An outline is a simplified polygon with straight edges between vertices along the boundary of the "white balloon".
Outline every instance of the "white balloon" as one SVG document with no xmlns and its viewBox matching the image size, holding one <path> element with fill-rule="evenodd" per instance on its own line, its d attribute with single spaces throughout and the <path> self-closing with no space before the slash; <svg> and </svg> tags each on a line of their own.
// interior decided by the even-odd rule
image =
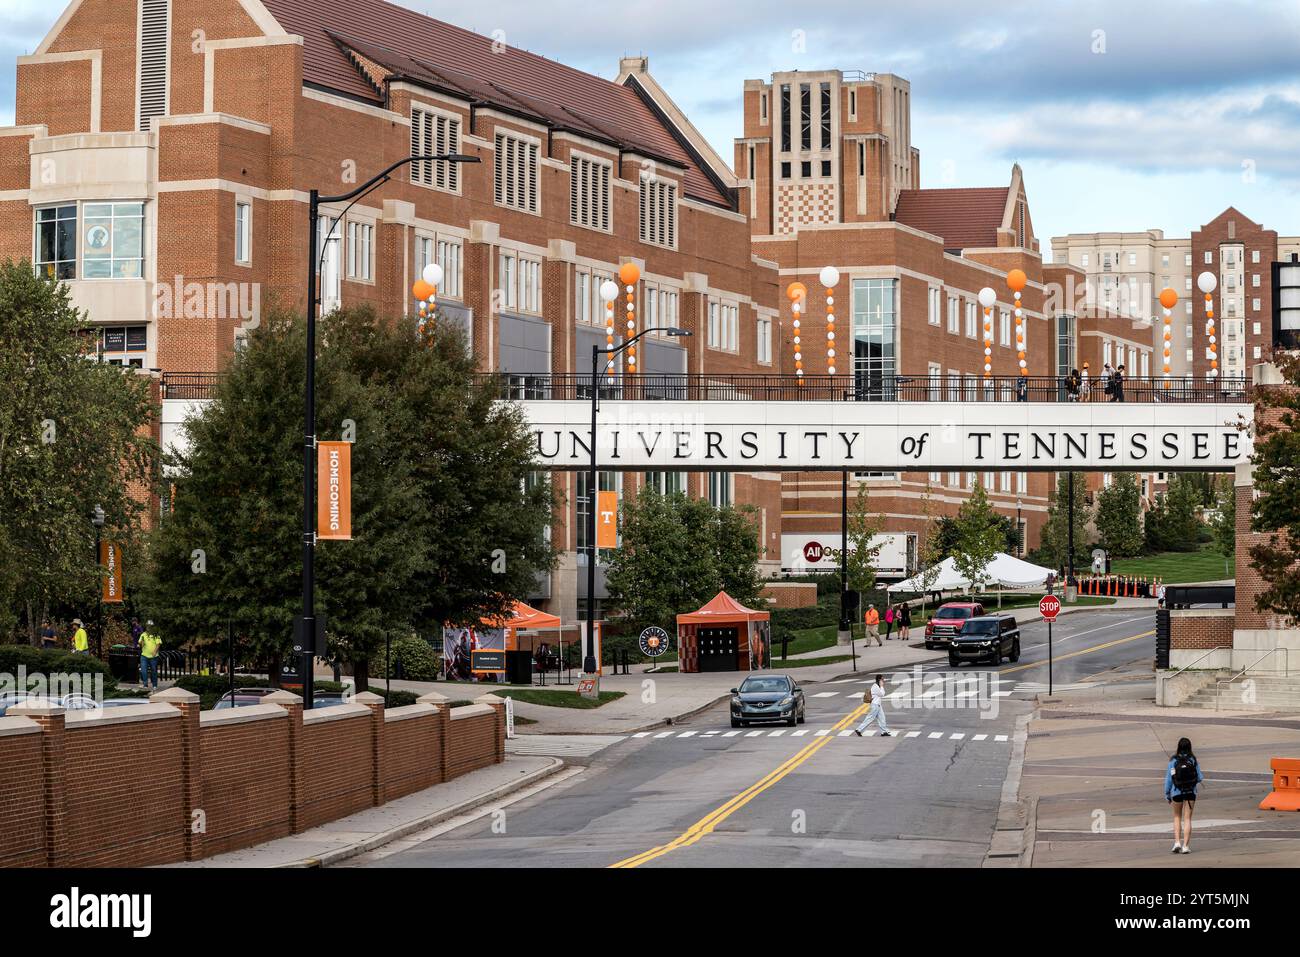
<svg viewBox="0 0 1300 957">
<path fill-rule="evenodd" d="M 832 331 L 828 331 L 826 335 L 827 335 L 827 339 L 833 341 L 835 337 L 835 333 Z"/>
<path fill-rule="evenodd" d="M 1207 271 L 1200 273 L 1197 279 L 1197 283 L 1198 287 L 1202 293 L 1212 293 L 1217 286 L 1217 279 L 1213 272 Z"/>
<path fill-rule="evenodd" d="M 984 350 L 984 355 L 987 356 L 991 356 L 991 348 L 986 347 Z"/>
<path fill-rule="evenodd" d="M 826 266 L 820 272 L 819 277 L 823 287 L 832 288 L 838 284 L 840 277 L 839 270 L 832 266 Z"/>
<path fill-rule="evenodd" d="M 828 374 L 832 375 L 836 375 L 836 370 L 834 366 L 828 366 Z"/>
<path fill-rule="evenodd" d="M 599 293 L 600 299 L 606 303 L 612 303 L 619 295 L 619 286 L 611 280 L 606 280 L 599 286 Z"/>
<path fill-rule="evenodd" d="M 997 302 L 997 294 L 992 288 L 987 286 L 980 289 L 978 296 L 978 300 L 984 308 L 990 308 Z"/>
<path fill-rule="evenodd" d="M 423 268 L 422 273 L 423 280 L 433 286 L 440 286 L 444 277 L 443 267 L 436 263 L 430 263 Z"/>
</svg>

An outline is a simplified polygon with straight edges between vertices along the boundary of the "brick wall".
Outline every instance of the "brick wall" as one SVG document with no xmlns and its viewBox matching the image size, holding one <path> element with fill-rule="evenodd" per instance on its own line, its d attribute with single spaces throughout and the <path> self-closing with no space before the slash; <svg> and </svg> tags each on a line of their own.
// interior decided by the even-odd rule
<svg viewBox="0 0 1300 957">
<path fill-rule="evenodd" d="M 1170 611 L 1170 624 L 1171 650 L 1203 650 L 1232 647 L 1236 614 L 1234 608 L 1224 609 L 1175 609 Z"/>
<path fill-rule="evenodd" d="M 0 724 L 0 866 L 145 866 L 202 858 L 292 834 L 504 760 L 505 706 L 499 698 L 448 711 L 442 695 L 427 695 L 419 704 L 385 714 L 379 696 L 360 694 L 355 702 L 302 715 L 301 698 L 280 691 L 253 707 L 199 714 L 197 697 L 177 688 L 154 695 L 151 704 L 95 714 L 19 704 Z"/>
<path fill-rule="evenodd" d="M 816 606 L 817 602 L 817 584 L 812 582 L 770 582 L 765 585 L 761 595 L 767 599 L 773 608 L 791 608 Z"/>
</svg>

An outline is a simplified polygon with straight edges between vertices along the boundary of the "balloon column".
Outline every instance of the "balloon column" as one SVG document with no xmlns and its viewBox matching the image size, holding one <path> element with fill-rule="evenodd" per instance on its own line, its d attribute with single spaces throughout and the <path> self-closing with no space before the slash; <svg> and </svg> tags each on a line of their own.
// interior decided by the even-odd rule
<svg viewBox="0 0 1300 957">
<path fill-rule="evenodd" d="M 991 359 L 993 342 L 992 309 L 997 299 L 996 293 L 991 287 L 983 287 L 978 294 L 978 300 L 983 309 L 984 378 L 991 378 L 992 370 Z"/>
<path fill-rule="evenodd" d="M 807 290 L 802 282 L 795 281 L 787 287 L 787 295 L 790 300 L 793 313 L 793 342 L 795 350 L 794 355 L 796 375 L 799 385 L 803 384 L 803 374 L 801 343 L 801 315 L 806 300 Z"/>
<path fill-rule="evenodd" d="M 1163 387 L 1166 391 L 1171 388 L 1170 376 L 1171 372 L 1172 336 L 1172 310 L 1179 300 L 1176 291 L 1171 288 L 1164 288 L 1158 297 L 1162 307 L 1163 319 Z"/>
<path fill-rule="evenodd" d="M 619 296 L 619 285 L 611 280 L 605 280 L 600 286 L 598 291 L 601 300 L 605 303 L 606 317 L 606 349 L 613 349 L 615 332 L 614 321 L 614 302 Z M 607 363 L 607 373 L 608 381 L 613 382 L 614 359 L 612 353 Z"/>
<path fill-rule="evenodd" d="M 413 284 L 412 291 L 413 297 L 418 303 L 418 319 L 417 330 L 421 336 L 428 338 L 432 335 L 436 304 L 437 287 L 441 284 L 443 277 L 443 269 L 438 263 L 430 263 L 423 268 L 420 278 Z"/>
<path fill-rule="evenodd" d="M 619 272 L 619 279 L 625 288 L 626 338 L 631 339 L 635 334 L 635 284 L 640 277 L 639 269 L 635 263 L 629 262 L 621 266 Z M 634 375 L 637 371 L 636 344 L 630 344 L 626 349 L 628 373 Z"/>
<path fill-rule="evenodd" d="M 838 283 L 840 275 L 837 269 L 832 266 L 826 266 L 820 271 L 819 278 L 825 291 L 827 339 L 827 371 L 829 375 L 836 375 L 835 359 L 836 355 L 834 300 L 834 288 Z"/>
<path fill-rule="evenodd" d="M 1027 276 L 1023 271 L 1017 268 L 1009 271 L 1007 275 L 1007 285 L 1013 291 L 1017 357 L 1020 371 L 1023 376 L 1027 371 L 1025 335 L 1025 327 L 1022 309 L 1022 292 L 1027 283 Z"/>
<path fill-rule="evenodd" d="M 1213 272 L 1205 271 L 1198 276 L 1197 283 L 1198 287 L 1204 295 L 1206 312 L 1206 333 L 1208 342 L 1207 353 L 1210 363 L 1210 369 L 1206 374 L 1206 378 L 1212 378 L 1218 375 L 1217 344 L 1213 300 L 1213 293 L 1217 286 L 1217 279 Z"/>
</svg>

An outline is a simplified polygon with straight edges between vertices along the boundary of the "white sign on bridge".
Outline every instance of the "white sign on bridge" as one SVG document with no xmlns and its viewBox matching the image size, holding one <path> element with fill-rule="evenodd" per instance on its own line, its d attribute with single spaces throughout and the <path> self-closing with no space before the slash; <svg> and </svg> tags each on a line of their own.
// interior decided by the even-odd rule
<svg viewBox="0 0 1300 957">
<path fill-rule="evenodd" d="M 598 417 L 597 451 L 600 468 L 608 470 L 825 470 L 938 471 L 942 470 L 1089 471 L 1229 471 L 1250 458 L 1253 409 L 1249 403 L 999 403 L 779 401 L 687 401 L 603 400 Z M 536 461 L 548 469 L 579 470 L 589 467 L 590 402 L 540 399 L 519 402 L 534 434 Z"/>
</svg>

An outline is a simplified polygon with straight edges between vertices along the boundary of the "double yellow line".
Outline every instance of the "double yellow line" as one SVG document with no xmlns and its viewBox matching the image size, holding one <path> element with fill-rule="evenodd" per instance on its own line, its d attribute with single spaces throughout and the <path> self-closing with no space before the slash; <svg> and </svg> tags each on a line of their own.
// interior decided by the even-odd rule
<svg viewBox="0 0 1300 957">
<path fill-rule="evenodd" d="M 1150 637 L 1157 633 L 1153 630 L 1130 637 L 1114 640 L 1062 655 L 1054 655 L 1053 660 L 1057 662 L 1071 658 L 1089 654 L 1126 643 Z M 1002 675 L 1037 667 L 1045 667 L 1048 663 L 1047 659 L 1000 669 L 995 673 Z"/>
<path fill-rule="evenodd" d="M 690 846 L 714 830 L 716 826 L 752 800 L 784 778 L 813 756 L 833 738 L 834 734 L 829 733 L 812 741 L 773 771 L 702 818 L 672 841 L 610 865 L 614 868 L 634 868 L 663 856 L 679 848 Z M 845 715 L 830 730 L 836 732 L 846 729 L 868 709 L 869 705 L 865 702 Z"/>
</svg>

